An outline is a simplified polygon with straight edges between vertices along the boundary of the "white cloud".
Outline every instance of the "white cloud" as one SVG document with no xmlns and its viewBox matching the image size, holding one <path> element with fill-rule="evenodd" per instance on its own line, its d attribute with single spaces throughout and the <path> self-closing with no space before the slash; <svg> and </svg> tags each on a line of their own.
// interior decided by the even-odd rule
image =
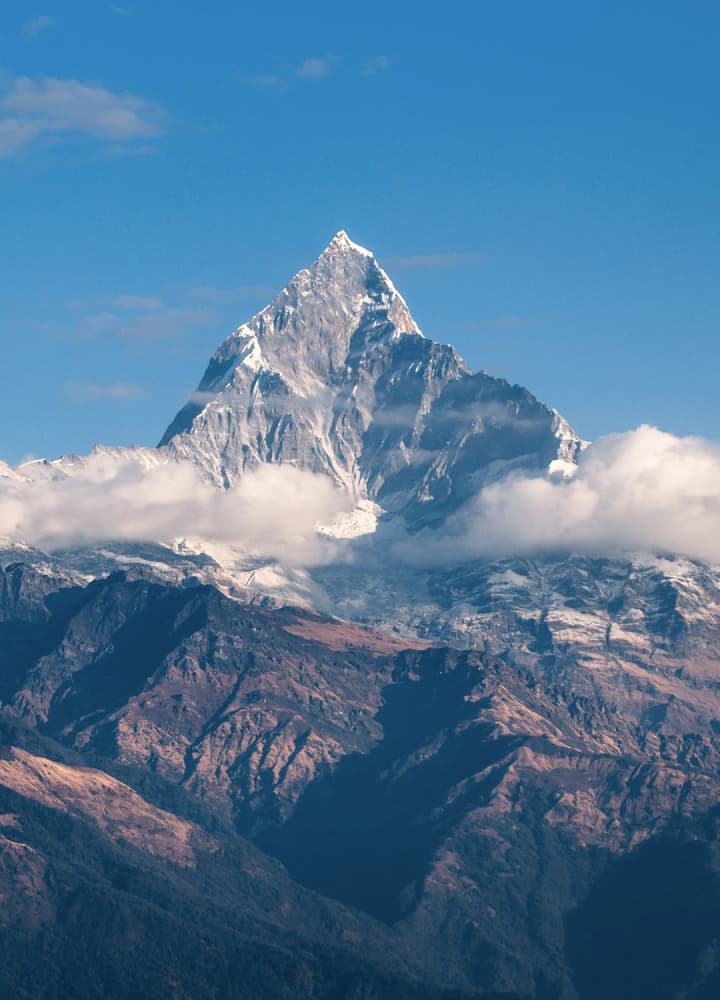
<svg viewBox="0 0 720 1000">
<path fill-rule="evenodd" d="M 720 562 L 720 447 L 700 438 L 680 438 L 646 425 L 637 430 L 601 438 L 582 453 L 576 474 L 568 481 L 550 477 L 514 475 L 486 487 L 438 532 L 428 532 L 397 544 L 397 554 L 417 565 L 443 565 L 479 558 L 573 552 L 604 556 L 643 551 L 675 553 L 710 562 Z"/>
<path fill-rule="evenodd" d="M 363 73 L 367 76 L 373 76 L 390 68 L 391 64 L 391 60 L 385 55 L 377 55 L 365 61 L 363 65 Z"/>
<path fill-rule="evenodd" d="M 165 112 L 156 104 L 128 93 L 110 91 L 99 84 L 43 77 L 38 78 L 16 77 L 0 94 L 0 157 L 13 155 L 41 138 L 56 138 L 71 135 L 85 135 L 114 144 L 157 139 L 165 130 Z"/>
<path fill-rule="evenodd" d="M 95 384 L 91 383 L 66 383 L 64 388 L 65 394 L 72 402 L 83 403 L 102 401 L 121 401 L 141 398 L 145 395 L 145 391 L 142 387 L 126 383 Z"/>
<path fill-rule="evenodd" d="M 302 79 L 322 79 L 327 77 L 331 72 L 334 61 L 333 56 L 327 56 L 323 57 L 313 57 L 305 59 L 301 65 L 296 69 L 296 75 Z"/>
<path fill-rule="evenodd" d="M 22 32 L 26 37 L 33 38 L 53 25 L 56 21 L 53 17 L 46 15 L 40 15 L 22 25 Z"/>
<path fill-rule="evenodd" d="M 245 474 L 235 488 L 224 492 L 206 483 L 190 463 L 167 462 L 148 468 L 140 455 L 99 452 L 72 466 L 72 475 L 66 475 L 56 466 L 20 467 L 21 476 L 37 476 L 33 479 L 0 477 L 0 535 L 21 539 L 48 550 L 107 541 L 145 541 L 168 542 L 186 537 L 228 545 L 246 553 L 280 559 L 294 566 L 309 565 L 329 558 L 332 544 L 316 536 L 316 525 L 329 521 L 348 508 L 348 500 L 327 478 L 284 465 L 269 465 Z"/>
</svg>

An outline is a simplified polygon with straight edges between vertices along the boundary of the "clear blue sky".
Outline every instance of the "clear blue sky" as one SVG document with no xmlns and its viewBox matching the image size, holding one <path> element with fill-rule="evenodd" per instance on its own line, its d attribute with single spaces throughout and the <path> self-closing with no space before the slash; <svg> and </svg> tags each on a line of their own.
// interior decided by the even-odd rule
<svg viewBox="0 0 720 1000">
<path fill-rule="evenodd" d="M 472 365 L 527 385 L 588 438 L 648 421 L 669 430 L 720 439 L 720 128 L 720 6 L 714 2 L 452 2 L 189 3 L 182 0 L 37 0 L 4 0 L 0 24 L 0 358 L 0 456 L 8 460 L 86 450 L 94 443 L 155 443 L 222 338 L 261 306 L 341 228 L 377 252 L 427 335 L 454 344 Z"/>
</svg>

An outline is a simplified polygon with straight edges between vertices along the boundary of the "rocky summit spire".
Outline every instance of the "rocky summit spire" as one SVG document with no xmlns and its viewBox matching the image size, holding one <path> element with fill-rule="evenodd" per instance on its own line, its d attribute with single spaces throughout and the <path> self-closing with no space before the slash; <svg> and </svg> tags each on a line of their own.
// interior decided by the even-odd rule
<svg viewBox="0 0 720 1000">
<path fill-rule="evenodd" d="M 232 333 L 215 352 L 194 397 L 178 414 L 166 431 L 160 444 L 165 445 L 178 435 L 190 431 L 203 408 L 215 407 L 220 395 L 237 392 L 246 379 L 263 371 L 265 381 L 274 373 L 277 382 L 304 399 L 317 392 L 318 383 L 330 387 L 350 367 L 359 365 L 371 355 L 383 351 L 383 344 L 408 336 L 423 337 L 404 300 L 371 251 L 355 243 L 341 229 L 310 267 L 300 271 L 267 307 Z"/>
<path fill-rule="evenodd" d="M 192 460 L 217 485 L 231 485 L 245 468 L 278 461 L 330 476 L 359 500 L 370 499 L 422 522 L 445 514 L 477 490 L 484 477 L 521 462 L 539 470 L 558 457 L 572 461 L 576 438 L 561 431 L 554 413 L 525 391 L 482 373 L 472 374 L 452 347 L 424 339 L 404 300 L 370 251 L 355 243 L 341 229 L 309 268 L 301 270 L 266 308 L 233 332 L 215 353 L 192 401 L 178 414 L 161 441 L 178 457 Z"/>
<path fill-rule="evenodd" d="M 372 251 L 352 241 L 345 230 L 339 230 L 332 239 L 321 256 L 348 253 L 356 253 L 369 258 L 374 257 Z"/>
</svg>

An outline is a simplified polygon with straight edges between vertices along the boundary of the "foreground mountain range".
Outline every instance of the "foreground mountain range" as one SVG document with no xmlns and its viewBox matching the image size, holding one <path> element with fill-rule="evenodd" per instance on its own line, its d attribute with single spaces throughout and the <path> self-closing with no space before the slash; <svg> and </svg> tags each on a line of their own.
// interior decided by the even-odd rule
<svg viewBox="0 0 720 1000">
<path fill-rule="evenodd" d="M 0 469 L 7 496 L 18 502 L 18 528 L 3 543 L 0 583 L 0 884 L 5 952 L 0 988 L 16 997 L 302 997 L 710 998 L 720 991 L 720 893 L 717 820 L 720 801 L 720 570 L 679 553 L 548 547 L 527 551 L 500 541 L 501 527 L 477 517 L 478 501 L 509 482 L 572 483 L 586 448 L 564 420 L 522 388 L 468 369 L 452 348 L 426 340 L 374 256 L 339 233 L 311 268 L 299 273 L 277 299 L 220 345 L 192 399 L 173 420 L 157 449 L 98 449 L 93 455 Z M 59 527 L 61 506 L 71 497 L 86 523 L 100 495 L 114 523 Z M 160 518 L 146 515 L 166 481 L 192 496 L 191 516 L 177 521 L 172 499 L 162 492 Z"/>
</svg>

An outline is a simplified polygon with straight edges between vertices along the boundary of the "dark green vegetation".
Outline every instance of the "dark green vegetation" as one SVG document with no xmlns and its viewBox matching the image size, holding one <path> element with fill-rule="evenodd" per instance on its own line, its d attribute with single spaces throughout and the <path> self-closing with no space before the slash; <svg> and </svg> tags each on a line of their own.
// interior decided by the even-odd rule
<svg viewBox="0 0 720 1000">
<path fill-rule="evenodd" d="M 579 995 L 585 1000 L 604 1000 L 607 996 L 623 1000 L 646 997 L 668 1000 L 681 996 L 698 1000 L 712 1000 L 720 995 L 720 817 L 714 812 L 652 841 L 610 864 L 594 881 L 578 909 L 567 915 L 567 953 L 574 969 Z"/>
</svg>

